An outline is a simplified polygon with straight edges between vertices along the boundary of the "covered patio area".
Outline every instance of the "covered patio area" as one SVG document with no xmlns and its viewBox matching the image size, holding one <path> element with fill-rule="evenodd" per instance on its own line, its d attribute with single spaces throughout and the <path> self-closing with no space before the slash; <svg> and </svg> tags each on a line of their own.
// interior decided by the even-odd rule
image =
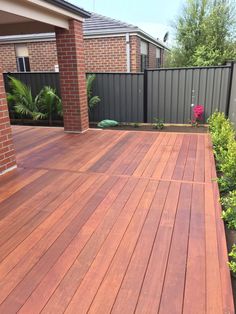
<svg viewBox="0 0 236 314">
<path fill-rule="evenodd" d="M 13 126 L 13 136 L 19 168 L 0 178 L 0 313 L 147 313 L 192 313 L 201 314 L 234 313 L 230 275 L 227 263 L 227 254 L 223 223 L 221 219 L 217 183 L 212 179 L 216 177 L 214 161 L 208 134 L 197 134 L 90 130 L 83 134 L 65 134 L 61 128 L 46 128 Z"/>
<path fill-rule="evenodd" d="M 36 33 L 55 32 L 56 38 L 57 51 L 60 74 L 60 87 L 63 106 L 64 122 L 65 131 L 76 133 L 85 132 L 88 128 L 88 116 L 84 58 L 83 35 L 82 24 L 85 18 L 90 18 L 90 13 L 67 2 L 62 0 L 24 0 L 20 1 L 16 0 L 0 0 L 0 36 Z M 0 175 L 16 168 L 16 164 L 14 147 L 12 143 L 12 136 L 6 99 L 6 95 L 2 76 L 1 63 L 0 66 Z"/>
</svg>

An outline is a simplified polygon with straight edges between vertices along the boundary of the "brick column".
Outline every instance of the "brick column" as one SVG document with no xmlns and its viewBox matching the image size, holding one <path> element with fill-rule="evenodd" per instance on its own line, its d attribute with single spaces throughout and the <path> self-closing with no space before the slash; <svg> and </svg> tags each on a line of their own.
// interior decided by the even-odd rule
<svg viewBox="0 0 236 314">
<path fill-rule="evenodd" d="M 87 97 L 86 88 L 85 67 L 84 52 L 83 33 L 82 22 L 74 20 L 69 21 L 69 30 L 59 28 L 55 28 L 56 36 L 57 49 L 60 78 L 61 95 L 62 99 L 64 118 L 64 129 L 68 132 L 83 132 L 89 128 L 88 117 Z"/>
<path fill-rule="evenodd" d="M 16 164 L 15 153 L 13 145 L 12 136 L 12 131 L 11 129 L 9 116 L 5 90 L 3 79 L 2 71 L 0 68 L 0 175 L 15 168 L 16 168 Z"/>
</svg>

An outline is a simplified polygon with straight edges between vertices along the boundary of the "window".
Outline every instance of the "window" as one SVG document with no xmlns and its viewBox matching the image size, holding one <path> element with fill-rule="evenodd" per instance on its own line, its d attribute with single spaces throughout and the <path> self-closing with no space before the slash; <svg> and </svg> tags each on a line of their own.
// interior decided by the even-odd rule
<svg viewBox="0 0 236 314">
<path fill-rule="evenodd" d="M 161 67 L 161 52 L 159 48 L 156 48 L 156 67 L 159 68 Z"/>
<path fill-rule="evenodd" d="M 30 67 L 29 56 L 28 49 L 26 45 L 16 45 L 15 48 L 16 52 L 17 64 L 17 68 L 19 72 L 28 72 L 30 71 Z"/>
<path fill-rule="evenodd" d="M 140 50 L 141 56 L 141 64 L 140 69 L 141 67 L 141 72 L 143 72 L 148 66 L 148 44 L 146 42 L 142 41 L 141 42 Z"/>
</svg>

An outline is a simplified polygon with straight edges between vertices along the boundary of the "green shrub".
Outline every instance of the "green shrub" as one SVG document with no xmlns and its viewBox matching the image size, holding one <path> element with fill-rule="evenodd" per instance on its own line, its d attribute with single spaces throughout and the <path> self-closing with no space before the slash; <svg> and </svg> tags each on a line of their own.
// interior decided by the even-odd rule
<svg viewBox="0 0 236 314">
<path fill-rule="evenodd" d="M 227 119 L 223 113 L 215 112 L 208 120 L 210 133 L 211 133 L 212 140 L 216 162 L 217 167 L 219 171 L 219 177 L 218 181 L 221 193 L 226 191 L 228 194 L 220 199 L 223 206 L 222 217 L 226 223 L 228 228 L 236 230 L 236 149 L 235 132 L 232 123 Z M 236 275 L 236 245 L 234 244 L 230 253 L 229 254 L 230 260 L 229 267 L 235 277 Z"/>
<path fill-rule="evenodd" d="M 221 129 L 222 125 L 222 124 L 226 119 L 225 114 L 221 112 L 216 111 L 208 118 L 209 130 L 212 133 L 216 132 L 217 130 Z"/>
<path fill-rule="evenodd" d="M 226 223 L 228 228 L 231 229 L 235 229 L 236 231 L 236 190 L 230 192 L 229 193 L 227 196 L 221 198 L 221 203 L 223 206 L 222 217 Z"/>
<path fill-rule="evenodd" d="M 217 163 L 218 169 L 220 166 L 224 161 L 228 151 L 229 145 L 230 144 L 234 141 L 235 137 L 235 133 L 234 128 L 231 122 L 225 117 L 224 113 L 215 112 L 208 120 L 209 124 L 209 128 L 211 135 L 213 146 L 215 157 L 218 164 Z"/>
<path fill-rule="evenodd" d="M 219 182 L 220 190 L 223 192 L 231 191 L 235 189 L 236 189 L 236 142 L 235 140 L 233 141 L 232 139 L 232 141 L 228 143 L 227 150 L 227 151 L 222 158 L 222 162 L 219 166 L 219 169 L 221 173 L 221 177 L 219 178 Z"/>
<path fill-rule="evenodd" d="M 232 247 L 232 249 L 230 253 L 229 252 L 230 262 L 228 263 L 229 265 L 229 267 L 235 277 L 236 273 L 236 247 L 235 243 Z"/>
<path fill-rule="evenodd" d="M 158 118 L 154 118 L 154 121 L 153 128 L 156 129 L 160 130 L 164 128 L 164 125 L 163 120 L 162 120 Z"/>
<path fill-rule="evenodd" d="M 131 126 L 133 126 L 135 128 L 139 128 L 140 127 L 140 123 L 136 122 L 132 123 Z"/>
</svg>

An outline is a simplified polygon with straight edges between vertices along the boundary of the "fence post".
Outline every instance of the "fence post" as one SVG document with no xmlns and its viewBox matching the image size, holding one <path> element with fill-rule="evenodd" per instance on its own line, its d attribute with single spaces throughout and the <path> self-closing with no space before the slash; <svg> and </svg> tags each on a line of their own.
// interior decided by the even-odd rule
<svg viewBox="0 0 236 314">
<path fill-rule="evenodd" d="M 229 85 L 227 99 L 226 107 L 226 111 L 225 113 L 227 117 L 229 116 L 230 108 L 231 99 L 232 89 L 233 82 L 234 68 L 235 63 L 234 61 L 230 61 L 225 64 L 228 65 L 231 67 L 230 72 Z"/>
<path fill-rule="evenodd" d="M 148 72 L 145 68 L 144 73 L 144 80 L 143 84 L 144 88 L 143 93 L 143 122 L 146 123 L 147 123 L 148 117 Z"/>
<path fill-rule="evenodd" d="M 236 129 L 236 62 L 232 62 L 232 72 L 230 89 L 229 94 L 228 111 L 228 117 L 230 118 L 231 122 L 233 122 Z"/>
</svg>

